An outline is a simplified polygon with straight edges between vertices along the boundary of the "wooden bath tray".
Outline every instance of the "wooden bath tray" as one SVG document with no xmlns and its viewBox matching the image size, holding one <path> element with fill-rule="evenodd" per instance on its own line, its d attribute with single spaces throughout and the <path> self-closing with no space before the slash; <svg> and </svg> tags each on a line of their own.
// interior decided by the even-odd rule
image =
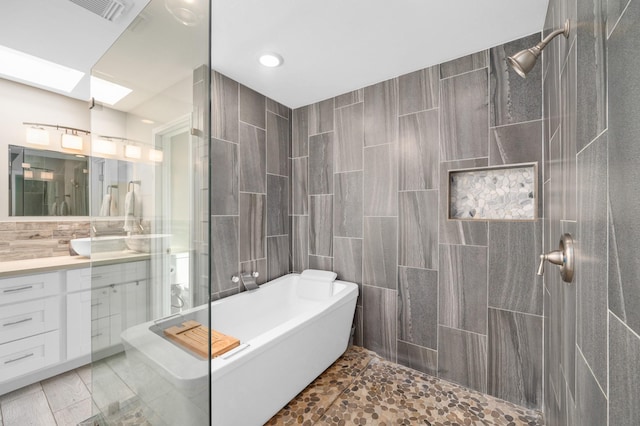
<svg viewBox="0 0 640 426">
<path fill-rule="evenodd" d="M 196 321 L 191 320 L 182 323 L 182 325 L 170 327 L 163 331 L 166 336 L 182 346 L 205 358 L 209 355 L 208 347 L 209 329 Z M 219 356 L 240 345 L 239 339 L 220 333 L 215 330 L 211 330 L 211 354 L 212 358 Z"/>
</svg>

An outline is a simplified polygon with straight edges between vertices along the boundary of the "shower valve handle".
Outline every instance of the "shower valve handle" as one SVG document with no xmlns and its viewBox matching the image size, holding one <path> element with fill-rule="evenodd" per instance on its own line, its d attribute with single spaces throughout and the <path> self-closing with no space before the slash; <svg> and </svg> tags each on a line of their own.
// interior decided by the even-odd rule
<svg viewBox="0 0 640 426">
<path fill-rule="evenodd" d="M 566 232 L 560 240 L 559 249 L 545 254 L 544 253 L 540 255 L 540 263 L 538 268 L 537 275 L 544 275 L 544 262 L 548 261 L 553 264 L 560 266 L 560 273 L 563 281 L 570 283 L 573 279 L 574 271 L 574 249 L 572 236 Z"/>
</svg>

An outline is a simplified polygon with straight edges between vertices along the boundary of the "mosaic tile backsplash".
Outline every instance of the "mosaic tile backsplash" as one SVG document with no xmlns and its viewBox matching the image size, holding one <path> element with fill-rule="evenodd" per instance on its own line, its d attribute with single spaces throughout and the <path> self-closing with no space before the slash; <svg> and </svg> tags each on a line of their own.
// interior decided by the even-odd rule
<svg viewBox="0 0 640 426">
<path fill-rule="evenodd" d="M 480 220 L 494 219 L 503 220 L 534 220 L 536 201 L 535 197 L 537 176 L 535 165 L 506 168 L 490 168 L 465 171 L 451 171 L 450 176 L 450 212 L 449 217 L 453 219 Z"/>
</svg>

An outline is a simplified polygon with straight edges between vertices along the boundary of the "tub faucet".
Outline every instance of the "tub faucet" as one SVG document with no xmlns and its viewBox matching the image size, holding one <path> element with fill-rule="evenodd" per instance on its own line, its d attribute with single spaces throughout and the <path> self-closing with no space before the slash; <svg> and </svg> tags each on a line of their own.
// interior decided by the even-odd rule
<svg viewBox="0 0 640 426">
<path fill-rule="evenodd" d="M 258 278 L 259 274 L 258 272 L 254 272 L 252 273 L 242 273 L 241 276 L 242 283 L 246 290 L 248 291 L 257 290 L 259 287 L 256 282 L 257 277 Z"/>
</svg>

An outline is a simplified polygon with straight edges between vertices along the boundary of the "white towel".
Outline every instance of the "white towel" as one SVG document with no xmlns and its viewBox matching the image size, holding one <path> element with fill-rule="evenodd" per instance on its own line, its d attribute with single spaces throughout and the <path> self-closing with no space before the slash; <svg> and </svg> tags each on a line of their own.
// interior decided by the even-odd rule
<svg viewBox="0 0 640 426">
<path fill-rule="evenodd" d="M 124 208 L 124 213 L 123 211 L 125 217 L 123 229 L 126 232 L 134 232 L 135 212 L 135 195 L 133 191 L 128 191 L 125 197 Z"/>
<path fill-rule="evenodd" d="M 109 208 L 109 215 L 112 216 L 118 216 L 118 201 L 116 196 L 110 195 L 111 198 Z"/>
<path fill-rule="evenodd" d="M 99 216 L 105 217 L 103 216 L 109 216 L 110 214 L 111 195 L 109 194 L 105 194 L 103 198 L 99 214 Z"/>
</svg>

